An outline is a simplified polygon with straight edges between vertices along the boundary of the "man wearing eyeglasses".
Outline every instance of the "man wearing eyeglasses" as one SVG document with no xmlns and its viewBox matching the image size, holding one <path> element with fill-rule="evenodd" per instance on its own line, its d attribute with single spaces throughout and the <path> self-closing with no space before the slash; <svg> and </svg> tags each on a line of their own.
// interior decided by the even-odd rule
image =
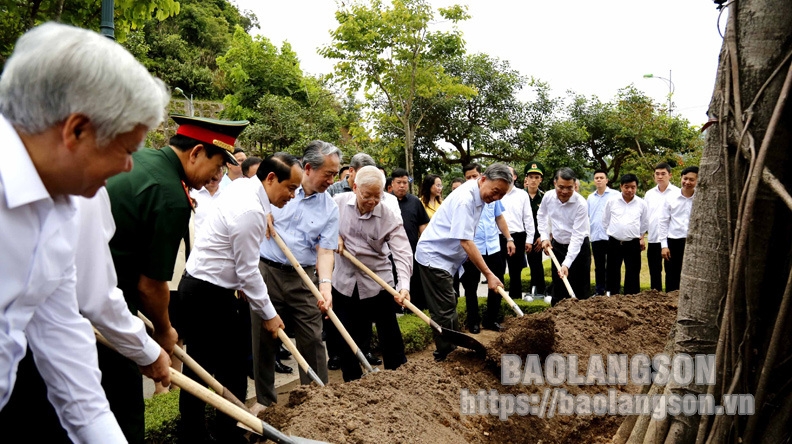
<svg viewBox="0 0 792 444">
<path fill-rule="evenodd" d="M 561 265 L 560 271 L 553 263 L 552 270 L 553 287 L 551 305 L 555 305 L 560 301 L 570 296 L 562 280 L 563 276 L 567 278 L 577 298 L 586 300 L 590 295 L 590 281 L 591 255 L 589 237 L 589 222 L 587 202 L 581 195 L 574 191 L 576 175 L 570 168 L 565 167 L 558 170 L 554 177 L 555 189 L 546 193 L 539 208 L 537 219 L 543 248 L 547 254 L 552 249 Z"/>
</svg>

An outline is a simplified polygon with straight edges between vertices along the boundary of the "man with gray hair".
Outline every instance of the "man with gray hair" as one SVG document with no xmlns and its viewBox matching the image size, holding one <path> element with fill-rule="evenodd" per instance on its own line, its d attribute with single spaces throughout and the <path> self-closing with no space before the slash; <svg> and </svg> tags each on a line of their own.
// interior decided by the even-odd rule
<svg viewBox="0 0 792 444">
<path fill-rule="evenodd" d="M 553 306 L 562 300 L 570 296 L 562 280 L 566 276 L 578 299 L 587 299 L 590 295 L 590 283 L 591 253 L 589 239 L 589 227 L 588 208 L 586 199 L 574 191 L 576 175 L 570 168 L 564 167 L 557 171 L 554 178 L 555 189 L 546 193 L 539 208 L 537 219 L 543 249 L 548 253 L 552 249 L 562 267 L 559 271 L 553 263 L 552 268 L 553 289 L 551 302 Z"/>
<path fill-rule="evenodd" d="M 504 285 L 485 263 L 474 241 L 475 230 L 485 204 L 500 200 L 508 191 L 513 179 L 511 172 L 505 164 L 496 163 L 487 168 L 481 177 L 475 180 L 469 180 L 449 195 L 431 219 L 419 240 L 416 251 L 416 259 L 428 306 L 433 319 L 444 328 L 459 330 L 456 308 L 456 297 L 453 287 L 453 277 L 468 257 L 486 278 L 489 290 L 495 290 Z M 434 354 L 435 361 L 443 361 L 456 347 L 435 332 L 436 350 Z M 498 225 L 504 235 L 510 239 L 508 228 L 505 223 Z M 513 239 L 507 245 L 509 255 L 515 252 Z"/>
<path fill-rule="evenodd" d="M 385 177 L 375 166 L 365 166 L 356 172 L 352 193 L 342 193 L 333 197 L 339 209 L 339 234 L 343 240 L 343 247 L 398 291 L 400 296 L 393 298 L 401 306 L 404 299 L 409 299 L 409 285 L 412 272 L 412 251 L 400 215 L 380 203 Z M 371 323 L 375 322 L 386 369 L 394 370 L 406 362 L 403 342 L 389 293 L 342 255 L 336 253 L 336 266 L 333 272 L 333 283 L 334 304 L 339 318 L 349 331 L 356 343 L 370 341 Z M 344 346 L 339 350 L 344 381 L 359 379 L 362 374 L 358 360 L 348 347 Z M 398 280 L 394 279 L 392 268 L 396 269 Z M 389 259 L 389 253 L 393 258 L 393 265 Z"/>
<path fill-rule="evenodd" d="M 304 173 L 300 187 L 295 191 L 295 197 L 282 208 L 271 208 L 275 229 L 321 293 L 325 301 L 317 303 L 313 294 L 271 236 L 259 246 L 259 268 L 269 293 L 271 302 L 286 326 L 295 332 L 297 349 L 323 382 L 328 382 L 327 357 L 321 335 L 322 329 L 322 313 L 332 307 L 332 277 L 334 262 L 334 250 L 338 249 L 339 212 L 336 204 L 326 191 L 338 173 L 343 155 L 335 145 L 316 139 L 306 147 L 303 153 Z M 263 319 L 251 310 L 254 369 L 257 399 L 259 403 L 267 406 L 278 401 L 274 381 L 274 359 L 280 343 L 262 327 Z M 300 367 L 300 381 L 307 386 L 312 380 Z"/>
<path fill-rule="evenodd" d="M 0 409 L 5 406 L 14 387 L 17 368 L 29 345 L 62 425 L 74 442 L 127 442 L 101 388 L 94 333 L 88 320 L 81 316 L 77 294 L 78 272 L 108 266 L 94 255 L 76 256 L 81 221 L 74 196 L 93 197 L 109 177 L 132 168 L 132 153 L 137 151 L 148 130 L 162 123 L 169 96 L 161 81 L 155 78 L 120 45 L 93 32 L 49 22 L 27 32 L 18 41 L 0 80 L 0 135 L 5 142 L 5 159 L 0 165 L 0 252 L 0 385 Z M 90 294 L 103 316 L 128 319 L 125 304 L 103 304 L 111 298 L 100 283 L 102 293 Z M 108 331 L 117 329 L 109 322 Z"/>
</svg>

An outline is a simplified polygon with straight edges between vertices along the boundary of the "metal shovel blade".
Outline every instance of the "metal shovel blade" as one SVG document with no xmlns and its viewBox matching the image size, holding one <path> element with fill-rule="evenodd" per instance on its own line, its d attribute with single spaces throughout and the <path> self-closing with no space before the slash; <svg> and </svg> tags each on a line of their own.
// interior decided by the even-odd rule
<svg viewBox="0 0 792 444">
<path fill-rule="evenodd" d="M 472 350 L 481 355 L 486 355 L 486 347 L 474 338 L 461 332 L 444 328 L 443 327 L 442 334 L 443 338 L 460 347 Z"/>
<path fill-rule="evenodd" d="M 326 442 L 313 440 L 305 438 L 292 436 L 288 436 L 284 434 L 270 425 L 262 421 L 263 432 L 262 436 L 279 444 L 329 444 Z"/>
</svg>

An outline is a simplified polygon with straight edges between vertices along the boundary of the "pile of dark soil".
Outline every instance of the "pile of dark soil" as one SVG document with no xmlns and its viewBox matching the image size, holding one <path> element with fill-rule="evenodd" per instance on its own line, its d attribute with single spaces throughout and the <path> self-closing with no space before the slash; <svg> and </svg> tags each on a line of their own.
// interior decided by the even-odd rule
<svg viewBox="0 0 792 444">
<path fill-rule="evenodd" d="M 655 292 L 646 292 L 638 295 L 594 298 L 584 301 L 567 300 L 543 313 L 507 320 L 505 332 L 491 337 L 482 334 L 476 337 L 491 349 L 485 361 L 461 349 L 451 354 L 444 363 L 433 363 L 430 351 L 412 355 L 409 362 L 396 371 L 381 371 L 349 383 L 329 384 L 326 388 L 300 386 L 291 392 L 288 403 L 271 407 L 262 413 L 262 419 L 291 435 L 337 443 L 520 443 L 609 442 L 624 417 L 617 416 L 579 415 L 545 417 L 513 415 L 503 422 L 497 416 L 461 414 L 460 399 L 463 388 L 474 394 L 481 390 L 495 390 L 500 394 L 542 394 L 548 386 L 501 385 L 499 365 L 501 354 L 507 353 L 520 355 L 537 354 L 544 358 L 550 353 L 578 355 L 581 365 L 580 372 L 585 375 L 585 366 L 590 354 L 654 354 L 663 351 L 676 316 L 677 294 L 667 295 Z M 643 387 L 630 384 L 618 386 L 559 385 L 573 395 L 581 393 L 600 394 L 613 387 L 620 392 L 637 393 Z"/>
</svg>

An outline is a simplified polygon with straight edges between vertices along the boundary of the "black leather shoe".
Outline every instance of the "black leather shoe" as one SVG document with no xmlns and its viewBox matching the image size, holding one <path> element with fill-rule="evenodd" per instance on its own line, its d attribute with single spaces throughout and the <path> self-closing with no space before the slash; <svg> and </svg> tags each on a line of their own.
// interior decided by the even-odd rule
<svg viewBox="0 0 792 444">
<path fill-rule="evenodd" d="M 370 352 L 364 354 L 364 356 L 371 366 L 372 365 L 378 365 L 382 364 L 382 360 Z"/>
<path fill-rule="evenodd" d="M 480 329 L 479 325 L 475 325 L 468 328 L 470 334 L 478 334 L 480 333 Z"/>
<path fill-rule="evenodd" d="M 281 344 L 279 350 L 277 351 L 277 355 L 279 359 L 283 360 L 288 359 L 290 358 L 292 354 L 285 348 L 283 344 Z"/>
<path fill-rule="evenodd" d="M 293 373 L 293 368 L 289 366 L 285 365 L 280 362 L 280 360 L 276 359 L 275 364 L 275 372 L 285 374 L 289 374 Z"/>
<path fill-rule="evenodd" d="M 337 370 L 341 368 L 341 358 L 338 356 L 331 356 L 328 362 L 327 366 L 329 370 Z"/>
<path fill-rule="evenodd" d="M 502 331 L 502 327 L 499 323 L 495 322 L 494 322 L 490 324 L 483 324 L 483 328 L 488 330 L 497 331 L 499 332 Z"/>
<path fill-rule="evenodd" d="M 453 347 L 447 350 L 443 351 L 441 351 L 437 350 L 433 352 L 434 360 L 436 362 L 441 362 L 445 360 L 450 353 L 456 349 L 456 346 L 451 346 Z"/>
</svg>

